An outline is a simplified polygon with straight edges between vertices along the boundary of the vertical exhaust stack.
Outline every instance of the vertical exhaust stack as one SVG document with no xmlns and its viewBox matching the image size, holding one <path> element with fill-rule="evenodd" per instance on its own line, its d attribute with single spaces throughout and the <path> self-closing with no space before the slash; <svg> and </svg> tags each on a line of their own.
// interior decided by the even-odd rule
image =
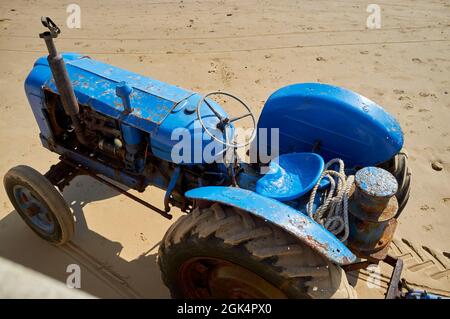
<svg viewBox="0 0 450 319">
<path fill-rule="evenodd" d="M 71 82 L 62 56 L 57 51 L 53 39 L 57 37 L 61 32 L 58 26 L 48 17 L 42 17 L 41 20 L 42 24 L 50 30 L 39 34 L 40 38 L 44 39 L 49 53 L 47 59 L 58 91 L 60 95 L 62 104 L 65 112 L 71 119 L 76 136 L 79 142 L 85 145 L 90 145 L 84 134 L 84 130 L 79 119 L 79 109 L 78 102 L 75 96 Z"/>
</svg>

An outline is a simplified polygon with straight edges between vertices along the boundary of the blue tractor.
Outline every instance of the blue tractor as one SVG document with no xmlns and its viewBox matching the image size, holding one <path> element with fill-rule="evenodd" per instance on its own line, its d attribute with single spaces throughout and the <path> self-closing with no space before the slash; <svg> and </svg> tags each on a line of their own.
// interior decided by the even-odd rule
<svg viewBox="0 0 450 319">
<path fill-rule="evenodd" d="M 397 296 L 402 263 L 387 253 L 399 216 L 409 198 L 410 178 L 406 153 L 402 151 L 403 136 L 399 123 L 381 107 L 372 101 L 347 89 L 319 83 L 294 84 L 279 89 L 268 98 L 258 120 L 243 101 L 227 93 L 218 92 L 202 95 L 112 66 L 76 53 L 58 54 L 54 41 L 60 31 L 50 18 L 41 18 L 48 31 L 39 34 L 46 44 L 49 54 L 36 61 L 25 82 L 25 92 L 40 130 L 40 139 L 44 147 L 60 155 L 60 160 L 43 175 L 30 167 L 21 165 L 10 169 L 4 177 L 4 187 L 15 209 L 36 234 L 55 245 L 67 243 L 74 235 L 75 223 L 72 213 L 60 193 L 77 175 L 90 175 L 170 220 L 170 208 L 176 206 L 186 213 L 170 227 L 160 244 L 158 260 L 164 281 L 174 298 L 355 298 L 354 288 L 347 281 L 346 273 L 383 261 L 395 267 L 386 297 Z M 131 189 L 143 192 L 147 186 L 156 186 L 166 191 L 162 208 L 155 207 L 127 191 Z M 242 115 L 231 117 L 213 96 L 218 94 L 226 95 L 242 105 Z M 238 143 L 234 137 L 240 122 L 244 117 L 251 120 L 253 127 L 248 141 Z M 236 150 L 251 143 L 249 152 L 257 153 L 255 162 L 247 163 L 237 160 Z M 215 146 L 211 152 L 213 159 L 197 158 L 199 144 L 200 153 L 210 147 L 211 142 Z M 174 133 L 179 129 L 190 147 L 179 149 L 180 140 L 174 139 Z M 260 140 L 267 140 L 266 147 L 269 160 L 263 159 Z"/>
</svg>

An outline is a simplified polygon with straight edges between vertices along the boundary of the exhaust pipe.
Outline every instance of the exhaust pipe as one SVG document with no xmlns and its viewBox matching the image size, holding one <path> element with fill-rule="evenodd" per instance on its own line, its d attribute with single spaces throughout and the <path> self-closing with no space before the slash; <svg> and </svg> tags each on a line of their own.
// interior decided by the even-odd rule
<svg viewBox="0 0 450 319">
<path fill-rule="evenodd" d="M 60 95 L 62 104 L 65 112 L 71 119 L 76 136 L 79 142 L 85 145 L 89 145 L 90 144 L 85 136 L 83 128 L 79 118 L 79 109 L 78 102 L 75 96 L 71 82 L 62 56 L 57 51 L 53 39 L 57 37 L 61 32 L 58 26 L 48 17 L 42 17 L 41 20 L 42 24 L 50 30 L 39 34 L 40 38 L 44 39 L 49 53 L 47 59 L 58 91 Z"/>
</svg>

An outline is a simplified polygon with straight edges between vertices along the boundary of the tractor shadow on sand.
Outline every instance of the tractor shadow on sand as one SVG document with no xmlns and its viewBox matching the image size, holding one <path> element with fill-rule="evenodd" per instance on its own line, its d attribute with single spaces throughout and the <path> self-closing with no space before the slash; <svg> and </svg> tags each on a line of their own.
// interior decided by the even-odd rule
<svg viewBox="0 0 450 319">
<path fill-rule="evenodd" d="M 76 231 L 72 242 L 60 247 L 56 247 L 39 238 L 22 220 L 17 212 L 13 210 L 0 221 L 0 256 L 53 278 L 65 284 L 69 274 L 66 270 L 69 264 L 79 264 L 81 271 L 81 290 L 101 298 L 170 298 L 170 294 L 161 279 L 160 272 L 156 259 L 159 242 L 153 243 L 148 251 L 143 253 L 136 259 L 128 261 L 119 256 L 124 246 L 119 242 L 108 239 L 88 227 L 83 209 L 87 204 L 117 196 L 122 194 L 86 176 L 79 176 L 73 180 L 71 184 L 64 189 L 63 195 L 74 214 L 76 221 Z M 155 218 L 161 218 L 159 215 L 155 214 Z"/>
<path fill-rule="evenodd" d="M 34 234 L 30 228 L 23 222 L 18 213 L 14 210 L 0 221 L 0 256 L 53 278 L 65 284 L 69 274 L 66 270 L 69 264 L 79 264 L 81 271 L 81 290 L 100 298 L 170 298 L 170 293 L 162 282 L 159 268 L 156 261 L 159 242 L 156 241 L 149 243 L 149 248 L 133 260 L 128 261 L 120 256 L 124 246 L 119 242 L 107 238 L 89 228 L 83 208 L 88 204 L 124 195 L 88 176 L 78 176 L 64 189 L 63 196 L 74 214 L 76 222 L 76 229 L 73 241 L 63 246 L 56 247 L 48 243 Z M 359 270 L 348 275 L 349 283 L 354 286 L 361 280 Z M 162 219 L 158 214 L 153 214 L 155 219 Z M 165 230 L 157 229 L 161 234 L 161 239 Z M 126 211 L 122 218 L 127 219 Z M 110 222 L 105 218 L 104 223 Z M 89 214 L 96 213 L 90 210 Z M 108 208 L 102 207 L 103 211 Z"/>
</svg>

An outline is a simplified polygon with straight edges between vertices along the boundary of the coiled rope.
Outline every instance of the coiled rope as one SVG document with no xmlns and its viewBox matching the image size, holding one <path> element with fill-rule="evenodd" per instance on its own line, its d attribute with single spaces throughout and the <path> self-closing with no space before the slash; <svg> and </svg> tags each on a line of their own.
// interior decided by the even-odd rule
<svg viewBox="0 0 450 319">
<path fill-rule="evenodd" d="M 353 174 L 347 177 L 344 171 L 344 162 L 340 159 L 336 158 L 326 163 L 325 168 L 318 181 L 312 190 L 307 207 L 307 212 L 309 216 L 322 225 L 328 230 L 339 238 L 343 243 L 348 237 L 349 233 L 348 210 L 348 199 L 350 190 L 354 180 Z M 317 191 L 320 185 L 320 183 L 324 178 L 328 178 L 330 185 L 329 189 L 321 206 L 319 206 L 313 213 L 313 206 Z M 337 171 L 329 169 L 332 165 L 337 163 L 339 164 L 339 170 Z M 344 231 L 343 235 L 339 237 L 337 236 Z M 336 184 L 335 177 L 337 180 L 337 186 Z"/>
</svg>

